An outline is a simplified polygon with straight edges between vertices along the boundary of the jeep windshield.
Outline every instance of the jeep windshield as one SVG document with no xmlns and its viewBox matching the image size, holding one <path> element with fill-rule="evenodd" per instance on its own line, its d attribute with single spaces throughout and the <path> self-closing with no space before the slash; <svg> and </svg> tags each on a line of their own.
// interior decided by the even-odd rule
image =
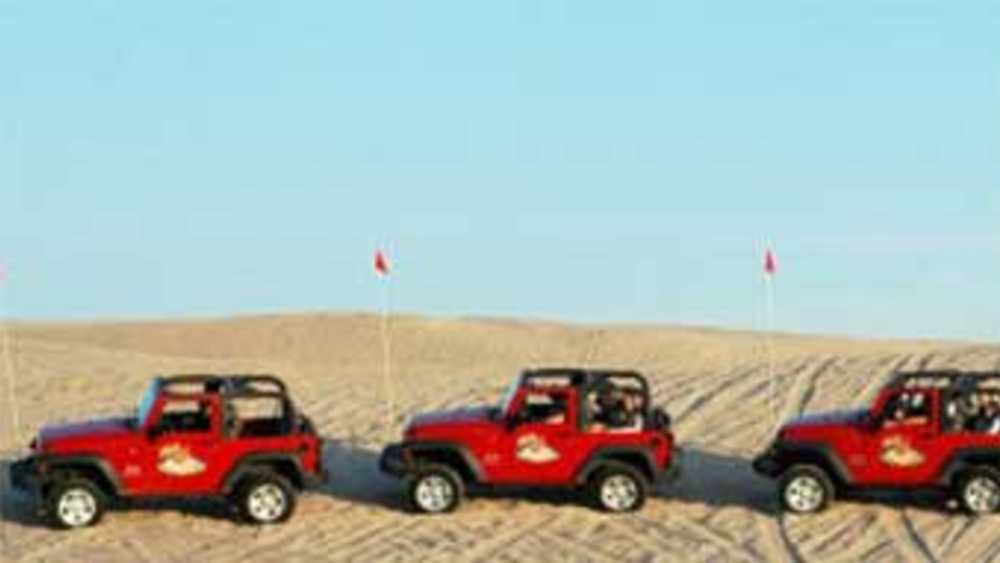
<svg viewBox="0 0 1000 563">
<path fill-rule="evenodd" d="M 160 388 L 155 380 L 147 388 L 144 392 L 140 400 L 135 423 L 136 428 L 140 428 L 144 427 L 155 403 Z"/>
</svg>

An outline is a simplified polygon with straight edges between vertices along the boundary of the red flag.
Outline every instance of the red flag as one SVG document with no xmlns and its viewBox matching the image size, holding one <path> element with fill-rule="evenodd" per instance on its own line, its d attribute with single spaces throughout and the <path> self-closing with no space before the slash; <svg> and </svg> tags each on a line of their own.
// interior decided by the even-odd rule
<svg viewBox="0 0 1000 563">
<path fill-rule="evenodd" d="M 766 251 L 764 259 L 764 271 L 765 275 L 769 276 L 773 276 L 777 273 L 778 265 L 776 255 L 769 247 Z"/>
<path fill-rule="evenodd" d="M 390 273 L 391 266 L 388 258 L 381 249 L 377 249 L 374 256 L 374 268 L 377 275 L 381 277 L 386 276 Z"/>
</svg>

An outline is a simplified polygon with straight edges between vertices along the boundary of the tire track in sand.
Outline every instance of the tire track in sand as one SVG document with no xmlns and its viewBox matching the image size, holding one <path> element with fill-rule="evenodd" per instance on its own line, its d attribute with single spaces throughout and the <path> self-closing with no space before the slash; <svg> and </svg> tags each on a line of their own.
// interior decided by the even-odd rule
<svg viewBox="0 0 1000 563">
<path fill-rule="evenodd" d="M 907 561 L 921 561 L 925 563 L 937 563 L 938 560 L 916 529 L 912 521 L 906 514 L 904 509 L 897 510 L 883 510 L 879 516 L 882 526 L 892 538 L 894 546 L 901 551 Z"/>
</svg>

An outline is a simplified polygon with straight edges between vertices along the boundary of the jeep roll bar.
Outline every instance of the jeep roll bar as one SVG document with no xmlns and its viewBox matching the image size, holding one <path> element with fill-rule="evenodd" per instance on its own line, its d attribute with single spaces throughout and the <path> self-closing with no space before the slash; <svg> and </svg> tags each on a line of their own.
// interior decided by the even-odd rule
<svg viewBox="0 0 1000 563">
<path fill-rule="evenodd" d="M 162 376 L 155 378 L 161 390 L 165 390 L 172 386 L 197 385 L 202 385 L 204 393 L 219 392 L 227 396 L 242 396 L 263 393 L 274 393 L 287 396 L 287 387 L 283 381 L 273 375 L 267 374 L 179 374 L 181 375 Z"/>
<path fill-rule="evenodd" d="M 543 387 L 547 385 L 559 384 L 568 385 L 577 389 L 577 427 L 582 430 L 590 423 L 588 406 L 586 405 L 587 397 L 590 393 L 615 384 L 615 380 L 627 380 L 637 384 L 637 390 L 641 393 L 643 402 L 643 418 L 646 424 L 650 423 L 653 411 L 648 381 L 639 372 L 627 370 L 572 368 L 541 368 L 524 370 L 519 383 L 519 387 L 534 386 Z"/>
<path fill-rule="evenodd" d="M 930 370 L 928 371 L 903 372 L 896 373 L 885 387 L 890 388 L 896 387 L 901 388 L 949 388 L 974 390 L 992 384 L 991 386 L 1000 387 L 1000 372 L 980 372 L 953 370 Z"/>
</svg>

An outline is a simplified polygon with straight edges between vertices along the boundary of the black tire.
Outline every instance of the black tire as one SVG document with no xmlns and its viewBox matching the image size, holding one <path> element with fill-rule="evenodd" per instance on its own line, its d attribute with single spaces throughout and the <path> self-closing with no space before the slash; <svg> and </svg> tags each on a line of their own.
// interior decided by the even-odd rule
<svg viewBox="0 0 1000 563">
<path fill-rule="evenodd" d="M 826 508 L 833 499 L 835 494 L 834 484 L 825 470 L 817 466 L 803 464 L 793 466 L 783 473 L 778 482 L 778 492 L 781 505 L 784 510 L 798 514 L 808 514 L 820 512 Z"/>
<path fill-rule="evenodd" d="M 605 512 L 620 513 L 636 511 L 642 508 L 648 495 L 649 482 L 643 473 L 630 465 L 618 462 L 607 462 L 594 472 L 587 484 L 587 495 L 590 502 L 597 508 Z"/>
<path fill-rule="evenodd" d="M 441 514 L 454 511 L 461 503 L 465 493 L 465 488 L 463 480 L 459 474 L 449 466 L 438 464 L 428 464 L 420 467 L 418 471 L 409 477 L 407 481 L 407 503 L 409 508 L 416 512 L 428 514 Z"/>
<path fill-rule="evenodd" d="M 70 477 L 56 481 L 49 489 L 45 501 L 46 513 L 52 526 L 57 529 L 74 529 L 92 526 L 100 522 L 107 507 L 107 498 L 101 489 L 91 480 L 81 477 Z"/>
<path fill-rule="evenodd" d="M 963 510 L 972 515 L 982 515 L 994 513 L 1000 506 L 1000 472 L 986 467 L 978 467 L 962 473 L 958 480 L 955 492 L 957 498 Z"/>
<path fill-rule="evenodd" d="M 240 519 L 244 522 L 256 525 L 268 525 L 281 523 L 287 521 L 294 513 L 297 503 L 297 492 L 288 479 L 278 473 L 268 470 L 259 470 L 247 475 L 239 484 L 234 499 Z"/>
</svg>

